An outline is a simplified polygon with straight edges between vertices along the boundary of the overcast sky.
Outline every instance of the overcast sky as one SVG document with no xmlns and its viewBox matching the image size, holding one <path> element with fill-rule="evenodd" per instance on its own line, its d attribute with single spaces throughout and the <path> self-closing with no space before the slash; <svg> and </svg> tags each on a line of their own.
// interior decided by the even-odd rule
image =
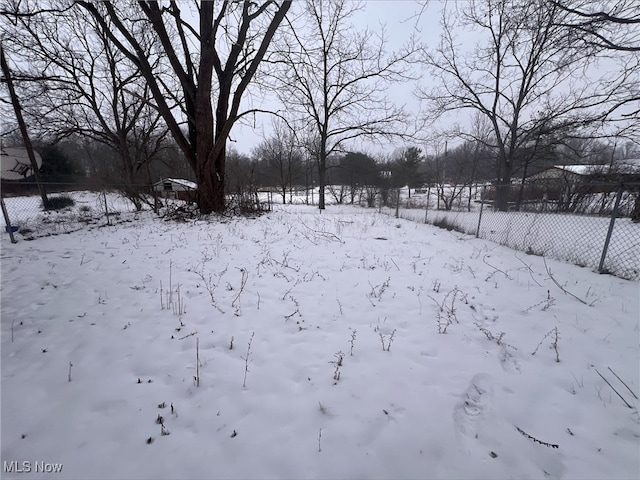
<svg viewBox="0 0 640 480">
<path fill-rule="evenodd" d="M 412 0 L 368 0 L 363 2 L 363 9 L 355 14 L 351 19 L 356 28 L 363 29 L 381 30 L 384 24 L 386 32 L 389 52 L 400 49 L 409 39 L 416 26 L 420 29 L 420 40 L 431 46 L 438 40 L 440 31 L 439 20 L 443 2 L 433 0 L 422 10 L 423 2 Z M 237 125 L 232 132 L 230 146 L 240 152 L 248 154 L 263 140 L 263 136 L 269 136 L 271 129 L 271 118 L 265 114 L 256 118 L 255 129 L 253 129 L 253 116 L 251 120 L 252 126 Z M 395 102 L 406 105 L 408 110 L 416 110 L 416 100 L 413 95 L 414 83 L 408 85 L 396 85 L 388 93 L 389 98 Z M 389 153 L 403 144 L 398 143 L 381 147 L 371 145 L 363 148 L 373 153 L 382 150 Z M 421 12 L 420 19 L 416 16 Z"/>
<path fill-rule="evenodd" d="M 355 28 L 379 30 L 385 25 L 388 52 L 401 49 L 415 31 L 418 40 L 429 50 L 437 47 L 442 29 L 440 23 L 442 11 L 448 3 L 440 0 L 431 0 L 427 3 L 414 0 L 365 0 L 361 11 L 356 12 L 351 19 Z M 256 118 L 255 129 L 240 125 L 232 131 L 232 147 L 243 153 L 249 154 L 264 138 L 270 135 L 272 118 L 265 115 Z M 419 103 L 414 94 L 417 84 L 410 81 L 404 84 L 392 86 L 387 93 L 387 98 L 397 104 L 404 105 L 408 112 L 418 115 Z M 620 66 L 615 59 L 602 59 L 582 72 L 585 84 L 596 88 L 599 79 L 604 75 L 617 72 Z M 442 139 L 442 135 L 434 133 L 436 128 L 440 131 L 452 127 L 454 123 L 464 128 L 470 126 L 473 112 L 469 110 L 462 110 L 439 119 L 431 128 L 422 130 L 427 134 L 434 134 L 434 138 Z M 376 155 L 381 154 L 391 154 L 395 149 L 412 145 L 406 142 L 378 145 L 368 141 L 359 145 L 351 145 L 353 149 Z M 470 31 L 455 30 L 456 41 L 462 50 L 472 49 L 484 33 L 480 30 Z M 424 76 L 419 82 L 426 91 L 436 86 L 425 70 L 418 72 Z M 432 153 L 434 146 L 417 145 Z M 268 106 L 253 104 L 265 108 L 280 108 L 276 103 Z M 561 93 L 566 84 L 561 84 L 554 92 Z M 448 9 L 455 5 L 455 0 L 450 0 Z M 457 142 L 449 141 L 450 147 Z M 629 109 L 635 106 L 630 104 Z"/>
</svg>

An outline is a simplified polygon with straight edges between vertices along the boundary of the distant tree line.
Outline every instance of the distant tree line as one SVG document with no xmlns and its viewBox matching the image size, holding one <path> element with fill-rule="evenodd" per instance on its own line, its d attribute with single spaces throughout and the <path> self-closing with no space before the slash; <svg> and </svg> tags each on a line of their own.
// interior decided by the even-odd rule
<svg viewBox="0 0 640 480">
<path fill-rule="evenodd" d="M 91 182 L 116 183 L 137 208 L 142 208 L 149 185 L 166 175 L 187 178 L 198 183 L 197 203 L 202 213 L 223 212 L 227 206 L 227 194 L 246 188 L 271 187 L 285 203 L 296 187 L 319 187 L 317 205 L 325 207 L 325 188 L 337 202 L 353 202 L 359 197 L 372 204 L 378 196 L 388 204 L 390 190 L 403 186 L 433 185 L 444 208 L 451 208 L 451 196 L 477 182 L 493 183 L 495 209 L 506 210 L 513 202 L 513 183 L 519 185 L 516 209 L 523 199 L 525 178 L 550 164 L 600 162 L 621 155 L 626 140 L 640 144 L 640 16 L 635 0 L 599 2 L 540 0 L 472 0 L 445 4 L 441 18 L 442 32 L 438 43 L 425 44 L 418 27 L 424 8 L 415 13 L 416 27 L 397 50 L 389 52 L 385 29 L 356 28 L 352 20 L 364 4 L 349 0 L 177 2 L 172 0 L 148 0 L 136 2 L 45 0 L 37 2 L 0 1 L 0 48 L 10 64 L 11 76 L 34 142 L 45 153 L 44 179 L 76 178 Z M 259 114 L 272 114 L 275 128 L 254 151 L 240 156 L 229 144 L 235 124 Z M 387 92 L 395 83 L 410 87 L 421 110 L 411 113 L 388 98 Z M 386 155 L 360 151 L 380 140 L 394 141 L 398 150 Z M 3 145 L 20 144 L 12 120 L 2 124 Z M 265 92 L 272 92 L 280 105 L 267 110 L 253 100 Z M 438 126 L 457 114 L 472 121 L 469 125 Z M 458 45 L 459 32 L 474 30 L 473 44 Z M 596 160 L 594 153 L 598 142 L 615 150 Z M 2 96 L 0 106 L 3 118 L 12 119 L 10 103 Z M 9 83 L 9 75 L 2 73 L 0 88 Z"/>
</svg>

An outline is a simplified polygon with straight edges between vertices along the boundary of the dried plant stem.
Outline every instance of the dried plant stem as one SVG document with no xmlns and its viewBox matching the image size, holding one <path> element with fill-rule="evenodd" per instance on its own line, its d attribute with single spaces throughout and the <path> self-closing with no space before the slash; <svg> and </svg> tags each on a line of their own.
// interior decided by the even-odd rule
<svg viewBox="0 0 640 480">
<path fill-rule="evenodd" d="M 380 332 L 379 331 L 379 335 L 383 351 L 386 351 L 386 349 L 384 341 L 384 337 L 382 333 Z"/>
<path fill-rule="evenodd" d="M 248 345 L 246 356 L 243 358 L 245 361 L 245 368 L 243 384 L 243 388 L 246 388 L 246 381 L 248 370 L 249 372 L 248 367 L 250 362 L 249 357 L 250 359 L 252 341 L 254 337 L 255 333 L 256 332 L 252 332 L 252 334 L 249 340 Z"/>
<path fill-rule="evenodd" d="M 352 333 L 350 341 L 350 356 L 353 356 L 353 352 L 354 344 L 356 337 L 356 332 L 358 332 L 354 329 L 353 331 L 352 329 Z"/>
<path fill-rule="evenodd" d="M 173 295 L 172 286 L 172 262 L 170 259 L 170 263 L 169 282 L 169 295 L 168 306 L 171 305 L 172 305 L 172 293 Z"/>
<path fill-rule="evenodd" d="M 582 303 L 590 306 L 587 302 L 581 299 L 575 295 L 568 291 L 558 283 L 558 281 L 554 278 L 549 269 L 546 263 L 546 261 L 545 257 L 543 257 L 543 261 L 545 266 L 546 271 L 549 277 L 564 293 L 569 295 L 577 300 Z"/>
<path fill-rule="evenodd" d="M 552 343 L 552 347 L 553 347 L 556 354 L 556 362 L 559 363 L 560 361 L 558 347 L 558 340 L 559 336 L 557 327 L 554 328 L 555 333 L 554 340 Z"/>
<path fill-rule="evenodd" d="M 392 343 L 395 336 L 396 330 L 395 328 L 391 333 L 389 337 L 386 346 L 385 343 L 385 337 L 387 337 L 380 332 L 379 335 L 381 342 L 383 351 L 385 351 L 389 352 L 390 350 L 391 343 Z"/>
<path fill-rule="evenodd" d="M 551 344 L 555 351 L 556 355 L 556 362 L 560 363 L 558 345 L 559 335 L 557 327 L 553 327 L 555 328 L 546 333 L 535 349 L 530 355 L 535 355 L 540 347 L 543 343 L 546 338 L 553 334 L 554 334 L 554 340 Z"/>
<path fill-rule="evenodd" d="M 199 337 L 197 337 L 196 340 L 196 386 L 199 387 L 200 383 L 199 366 L 200 368 L 199 353 Z"/>
<path fill-rule="evenodd" d="M 196 335 L 199 332 L 195 331 L 182 337 L 179 337 L 179 340 L 183 340 L 192 336 Z"/>
<path fill-rule="evenodd" d="M 492 268 L 496 271 L 503 274 L 504 275 L 506 279 L 511 280 L 513 279 L 504 271 L 494 266 L 486 261 L 486 258 L 490 255 L 485 255 L 482 260 L 486 265 Z"/>
<path fill-rule="evenodd" d="M 616 378 L 626 387 L 636 400 L 638 397 L 623 380 L 609 367 L 607 367 Z"/>
<path fill-rule="evenodd" d="M 176 292 L 177 296 L 177 303 L 173 303 L 172 306 L 173 313 L 176 315 L 182 315 L 185 313 L 184 300 L 181 296 L 180 291 L 180 285 L 178 284 Z"/>
<path fill-rule="evenodd" d="M 628 408 L 633 408 L 622 396 L 611 384 L 596 368 L 595 370 L 596 372 L 610 387 L 621 399 Z"/>
<path fill-rule="evenodd" d="M 241 312 L 240 297 L 243 292 L 247 282 L 248 278 L 248 271 L 244 268 L 239 268 L 242 275 L 240 288 L 238 293 L 232 302 L 232 307 L 236 309 L 236 313 L 238 316 Z"/>
<path fill-rule="evenodd" d="M 390 350 L 390 347 L 394 339 L 396 331 L 396 329 L 394 329 L 391 334 L 388 341 L 387 346 L 387 352 L 391 351 Z"/>
<path fill-rule="evenodd" d="M 339 351 L 333 355 L 336 359 L 335 361 L 331 361 L 328 363 L 333 363 L 336 365 L 335 368 L 333 378 L 336 382 L 339 381 L 341 375 L 340 368 L 343 364 L 344 357 L 344 353 L 342 351 Z"/>
<path fill-rule="evenodd" d="M 530 435 L 518 427 L 516 425 L 515 427 L 519 433 L 520 433 L 524 436 L 532 440 L 536 443 L 538 443 L 544 446 L 550 447 L 555 449 L 559 448 L 559 444 L 553 444 L 546 442 L 540 440 Z"/>
<path fill-rule="evenodd" d="M 515 253 L 515 257 L 524 265 L 528 272 L 533 282 L 537 284 L 540 288 L 541 287 L 543 286 L 537 281 L 533 275 L 533 271 L 530 265 L 526 263 L 516 254 Z"/>
</svg>

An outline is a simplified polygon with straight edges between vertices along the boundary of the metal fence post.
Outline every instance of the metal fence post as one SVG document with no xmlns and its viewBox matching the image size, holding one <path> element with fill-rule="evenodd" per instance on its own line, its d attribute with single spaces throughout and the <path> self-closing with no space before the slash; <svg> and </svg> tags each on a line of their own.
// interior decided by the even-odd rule
<svg viewBox="0 0 640 480">
<path fill-rule="evenodd" d="M 430 185 L 427 190 L 427 200 L 426 204 L 425 213 L 424 223 L 427 224 L 427 219 L 429 206 L 430 194 Z"/>
<path fill-rule="evenodd" d="M 0 197 L 1 208 L 5 221 L 9 235 L 10 235 L 11 243 L 17 243 L 13 234 L 13 230 L 4 201 L 4 199 Z"/>
<path fill-rule="evenodd" d="M 396 208 L 395 217 L 398 218 L 399 218 L 400 199 L 400 188 L 398 188 L 397 193 L 396 204 Z"/>
<path fill-rule="evenodd" d="M 110 222 L 109 212 L 108 207 L 106 194 L 106 190 L 103 190 L 103 194 L 105 210 L 105 214 L 107 219 L 107 225 L 111 225 Z"/>
<path fill-rule="evenodd" d="M 604 265 L 610 241 L 614 227 L 615 221 L 617 216 L 622 195 L 624 190 L 623 185 L 620 185 L 618 193 L 616 197 L 607 234 L 604 245 L 600 261 L 598 268 L 598 273 L 603 273 L 604 269 Z"/>
<path fill-rule="evenodd" d="M 476 234 L 476 238 L 479 238 L 479 234 L 480 230 L 482 216 L 483 212 L 484 200 L 486 192 L 486 185 L 484 185 L 483 188 L 481 195 L 480 210 L 477 227 Z"/>
</svg>

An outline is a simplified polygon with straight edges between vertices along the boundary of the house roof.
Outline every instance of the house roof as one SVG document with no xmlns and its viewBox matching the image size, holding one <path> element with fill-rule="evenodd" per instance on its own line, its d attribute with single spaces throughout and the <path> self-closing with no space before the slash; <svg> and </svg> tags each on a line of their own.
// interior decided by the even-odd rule
<svg viewBox="0 0 640 480">
<path fill-rule="evenodd" d="M 636 159 L 629 159 L 615 160 L 611 166 L 607 165 L 556 165 L 550 168 L 558 169 L 579 175 L 585 175 L 597 173 L 623 173 L 627 174 L 636 173 L 640 173 L 640 158 Z"/>
<path fill-rule="evenodd" d="M 194 182 L 184 179 L 167 178 L 159 181 L 154 184 L 155 185 L 153 186 L 162 184 L 166 182 L 171 182 L 189 189 L 197 189 L 197 184 Z"/>
<path fill-rule="evenodd" d="M 600 171 L 604 170 L 607 166 L 599 165 L 554 165 L 552 168 L 566 171 L 574 174 L 581 175 L 586 175 Z"/>
</svg>

